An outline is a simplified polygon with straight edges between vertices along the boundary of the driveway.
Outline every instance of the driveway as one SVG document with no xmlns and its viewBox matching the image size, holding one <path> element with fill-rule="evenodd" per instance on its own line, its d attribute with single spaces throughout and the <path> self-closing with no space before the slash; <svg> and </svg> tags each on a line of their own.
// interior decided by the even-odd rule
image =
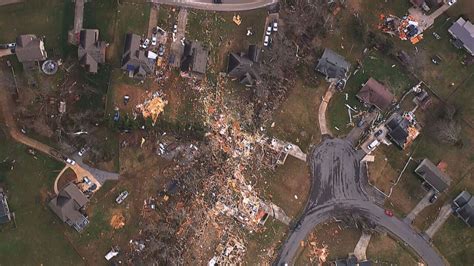
<svg viewBox="0 0 474 266">
<path fill-rule="evenodd" d="M 444 260 L 430 245 L 427 241 L 407 224 L 395 217 L 385 216 L 384 209 L 374 203 L 369 196 L 371 188 L 367 186 L 367 177 L 361 169 L 360 160 L 366 154 L 362 151 L 355 150 L 348 140 L 334 139 L 327 138 L 313 149 L 308 157 L 312 178 L 309 199 L 301 217 L 294 228 L 290 230 L 289 236 L 283 244 L 275 264 L 280 265 L 291 264 L 301 243 L 316 226 L 333 217 L 356 216 L 364 217 L 374 226 L 379 226 L 387 230 L 390 234 L 403 241 L 409 246 L 429 265 L 445 265 Z"/>
<path fill-rule="evenodd" d="M 150 2 L 160 4 L 164 4 L 197 9 L 216 11 L 240 11 L 251 10 L 273 5 L 278 3 L 278 0 L 222 0 L 222 4 L 214 4 L 212 0 L 149 0 Z"/>
</svg>

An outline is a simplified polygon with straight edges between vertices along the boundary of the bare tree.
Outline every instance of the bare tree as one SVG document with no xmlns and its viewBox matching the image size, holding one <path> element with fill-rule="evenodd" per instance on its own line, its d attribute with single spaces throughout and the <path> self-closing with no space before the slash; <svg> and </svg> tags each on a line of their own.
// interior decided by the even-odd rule
<svg viewBox="0 0 474 266">
<path fill-rule="evenodd" d="M 460 144 L 461 138 L 461 128 L 460 124 L 456 121 L 455 120 L 443 119 L 439 119 L 435 127 L 436 131 L 436 135 L 439 140 L 446 143 L 453 144 L 453 145 Z"/>
</svg>

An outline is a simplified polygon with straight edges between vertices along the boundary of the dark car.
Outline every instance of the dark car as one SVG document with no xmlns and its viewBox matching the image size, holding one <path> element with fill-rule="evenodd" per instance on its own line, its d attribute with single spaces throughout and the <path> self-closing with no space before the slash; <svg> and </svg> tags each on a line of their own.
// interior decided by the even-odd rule
<svg viewBox="0 0 474 266">
<path fill-rule="evenodd" d="M 216 4 L 221 4 L 222 2 L 222 0 L 213 0 L 213 3 Z"/>
<path fill-rule="evenodd" d="M 379 129 L 381 130 L 379 130 L 374 133 L 374 137 L 376 137 L 376 138 L 380 136 L 383 132 L 383 130 Z"/>
<path fill-rule="evenodd" d="M 429 201 L 430 203 L 434 203 L 437 199 L 438 198 L 437 194 L 433 194 L 430 198 Z"/>
<path fill-rule="evenodd" d="M 164 46 L 163 44 L 160 44 L 158 50 L 158 56 L 162 57 L 164 54 L 164 49 L 165 51 Z"/>
</svg>

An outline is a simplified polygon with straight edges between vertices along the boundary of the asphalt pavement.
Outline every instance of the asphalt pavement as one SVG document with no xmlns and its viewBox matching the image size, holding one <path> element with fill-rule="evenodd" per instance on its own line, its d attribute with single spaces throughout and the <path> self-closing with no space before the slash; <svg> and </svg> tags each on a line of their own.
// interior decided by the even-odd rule
<svg viewBox="0 0 474 266">
<path fill-rule="evenodd" d="M 222 4 L 214 4 L 212 0 L 149 0 L 150 2 L 160 4 L 164 4 L 197 9 L 216 11 L 240 11 L 251 10 L 273 5 L 278 3 L 278 0 L 222 0 Z"/>
<path fill-rule="evenodd" d="M 275 263 L 277 265 L 292 264 L 301 242 L 306 239 L 307 235 L 318 225 L 333 217 L 360 216 L 365 218 L 372 223 L 384 228 L 392 235 L 401 240 L 414 250 L 427 265 L 445 265 L 444 260 L 421 235 L 414 231 L 410 226 L 394 216 L 392 217 L 386 215 L 383 208 L 374 203 L 368 192 L 371 188 L 367 186 L 367 178 L 361 170 L 360 160 L 365 153 L 355 150 L 349 141 L 342 139 L 333 139 L 327 138 L 313 149 L 308 157 L 312 178 L 310 196 L 302 216 L 294 228 L 290 230 L 289 236 L 282 247 Z"/>
</svg>

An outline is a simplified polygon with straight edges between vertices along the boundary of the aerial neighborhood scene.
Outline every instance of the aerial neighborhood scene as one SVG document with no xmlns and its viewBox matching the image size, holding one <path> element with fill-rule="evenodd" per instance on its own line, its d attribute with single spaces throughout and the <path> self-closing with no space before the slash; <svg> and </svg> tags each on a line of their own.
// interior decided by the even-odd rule
<svg viewBox="0 0 474 266">
<path fill-rule="evenodd" d="M 474 265 L 474 0 L 0 0 L 0 265 L 430 265 Z"/>
</svg>

